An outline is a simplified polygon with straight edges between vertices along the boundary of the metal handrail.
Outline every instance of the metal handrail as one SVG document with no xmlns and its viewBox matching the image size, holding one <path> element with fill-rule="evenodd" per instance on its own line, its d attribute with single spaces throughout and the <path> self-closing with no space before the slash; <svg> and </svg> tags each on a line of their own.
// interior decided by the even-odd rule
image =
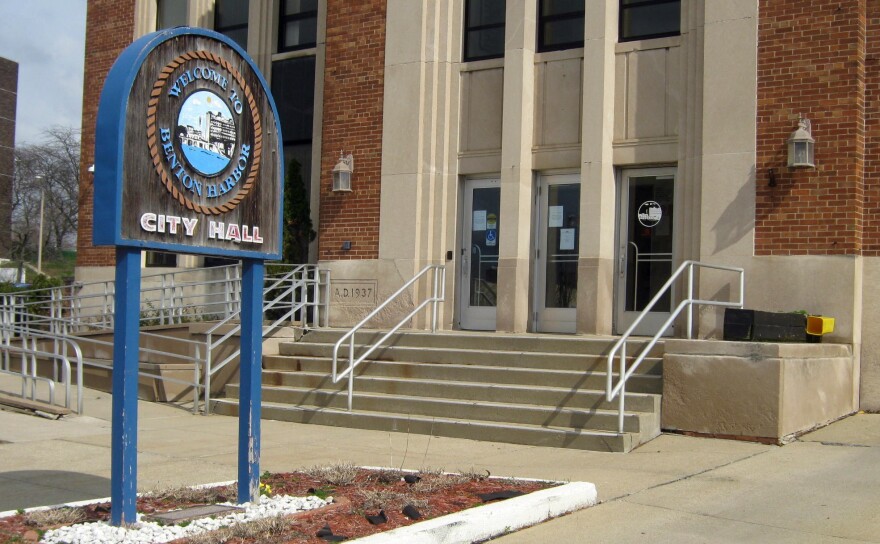
<svg viewBox="0 0 880 544">
<path fill-rule="evenodd" d="M 111 351 L 114 344 L 82 333 L 112 333 L 115 286 L 113 280 L 60 287 L 0 294 L 0 370 L 9 373 L 11 355 L 29 357 L 32 367 L 36 368 L 36 358 L 64 360 L 70 345 L 81 361 L 77 366 L 77 388 L 82 387 L 81 369 L 83 364 L 112 371 L 112 366 L 101 360 L 83 359 L 80 345 Z M 181 324 L 191 321 L 212 320 L 223 316 L 222 324 L 227 324 L 240 314 L 240 264 L 206 269 L 192 269 L 171 273 L 165 272 L 144 276 L 141 312 L 154 324 Z M 286 310 L 282 316 L 263 330 L 264 335 L 307 307 L 311 307 L 314 325 L 320 326 L 322 316 L 325 326 L 328 320 L 329 272 L 312 265 L 293 265 L 293 269 L 280 278 L 267 277 L 268 290 L 291 282 L 275 300 L 263 305 L 263 311 L 281 306 Z M 192 381 L 138 371 L 141 376 L 193 387 L 193 413 L 198 412 L 201 391 L 209 391 L 210 377 L 237 355 L 237 351 L 210 371 L 211 350 L 232 336 L 233 332 L 216 341 L 209 336 L 207 343 L 142 331 L 141 337 L 158 337 L 182 347 L 173 351 L 139 348 L 139 352 L 179 361 L 192 363 L 194 368 Z M 42 349 L 12 346 L 13 341 L 27 342 L 29 338 L 39 338 L 43 343 L 52 342 L 55 346 Z M 23 389 L 29 380 L 31 389 L 45 378 L 28 376 L 22 375 Z M 190 280 L 195 271 L 215 277 L 204 281 Z M 54 400 L 54 381 L 58 381 L 57 363 L 54 369 L 54 380 L 49 386 Z M 200 383 L 203 370 L 209 386 Z M 209 394 L 205 399 L 204 410 L 209 411 Z M 309 279 L 291 280 L 297 273 Z M 62 378 L 69 388 L 69 371 Z M 78 412 L 82 412 L 82 398 L 79 394 Z M 216 331 L 219 324 L 209 330 Z"/>
<path fill-rule="evenodd" d="M 619 396 L 618 417 L 618 433 L 623 433 L 626 383 L 667 330 L 683 311 L 697 305 L 742 308 L 744 304 L 745 277 L 743 268 L 711 264 L 688 260 L 680 265 L 609 351 L 607 358 L 607 371 L 606 398 L 609 403 Z M 664 323 L 627 369 L 626 360 L 626 342 L 653 307 L 671 288 L 674 283 L 686 269 L 688 273 L 687 297 L 682 300 Z M 694 268 L 703 268 L 737 272 L 739 276 L 739 302 L 728 302 L 693 299 L 694 277 Z M 613 385 L 613 369 L 614 357 L 619 352 L 619 377 L 617 385 Z M 687 338 L 691 340 L 693 332 L 693 312 L 687 311 Z"/>
<path fill-rule="evenodd" d="M 429 304 L 433 303 L 431 323 L 431 332 L 436 332 L 437 326 L 438 308 L 437 304 L 445 300 L 445 265 L 428 265 L 390 296 L 356 325 L 342 336 L 334 345 L 332 357 L 332 383 L 336 383 L 348 376 L 348 411 L 352 410 L 354 370 L 360 364 L 408 321 Z M 355 333 L 398 297 L 407 290 L 423 276 L 434 270 L 432 296 L 416 306 L 411 312 L 404 317 L 391 329 L 371 345 L 355 361 L 354 354 L 354 339 Z M 338 373 L 338 350 L 346 340 L 349 340 L 348 359 L 348 367 L 344 372 Z"/>
<path fill-rule="evenodd" d="M 263 313 L 283 304 L 289 304 L 287 311 L 281 316 L 262 328 L 262 338 L 274 330 L 282 323 L 292 319 L 298 313 L 311 306 L 315 309 L 314 324 L 320 324 L 321 276 L 325 272 L 329 282 L 329 272 L 320 269 L 313 265 L 296 265 L 293 269 L 278 278 L 266 278 L 268 285 L 264 287 Z M 212 336 L 239 316 L 238 311 L 214 325 L 206 331 L 205 350 L 204 410 L 205 414 L 209 413 L 211 396 L 211 378 L 220 370 L 240 355 L 240 349 L 235 350 L 216 365 L 213 360 L 213 351 L 241 330 L 241 323 L 237 324 L 217 339 Z M 264 297 L 286 283 L 291 284 L 271 300 L 267 301 Z M 314 300 L 309 300 L 309 286 L 314 286 Z M 298 291 L 305 295 L 298 301 L 295 296 Z M 304 318 L 305 326 L 309 325 Z"/>
</svg>

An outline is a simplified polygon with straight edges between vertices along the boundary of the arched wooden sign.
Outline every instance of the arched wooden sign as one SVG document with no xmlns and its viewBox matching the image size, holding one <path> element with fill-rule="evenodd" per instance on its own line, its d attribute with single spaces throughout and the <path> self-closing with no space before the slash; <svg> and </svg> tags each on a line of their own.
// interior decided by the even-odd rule
<svg viewBox="0 0 880 544">
<path fill-rule="evenodd" d="M 110 245 L 235 257 L 280 259 L 281 244 L 282 160 L 280 149 L 280 127 L 268 86 L 251 59 L 237 44 L 215 32 L 186 27 L 150 34 L 128 46 L 111 69 L 101 96 L 96 131 L 94 245 Z"/>
<path fill-rule="evenodd" d="M 208 30 L 183 27 L 144 36 L 125 49 L 109 72 L 99 103 L 95 143 L 94 244 L 116 246 L 116 276 L 113 367 L 113 409 L 111 455 L 111 522 L 116 525 L 136 522 L 137 440 L 137 403 L 141 249 L 151 249 L 242 258 L 239 438 L 239 502 L 256 500 L 259 483 L 263 260 L 281 258 L 282 183 L 281 138 L 276 109 L 267 84 L 248 55 L 230 39 Z"/>
</svg>

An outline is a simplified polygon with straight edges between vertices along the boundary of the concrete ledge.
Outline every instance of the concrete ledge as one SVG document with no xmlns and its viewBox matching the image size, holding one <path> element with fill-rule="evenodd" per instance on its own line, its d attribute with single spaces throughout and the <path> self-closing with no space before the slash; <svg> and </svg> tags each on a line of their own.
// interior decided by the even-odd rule
<svg viewBox="0 0 880 544">
<path fill-rule="evenodd" d="M 854 362 L 848 346 L 812 344 L 778 344 L 743 342 L 687 341 L 667 341 L 665 354 L 661 425 L 663 429 L 719 436 L 738 437 L 783 443 L 804 432 L 829 423 L 856 410 L 853 394 Z"/>
<path fill-rule="evenodd" d="M 597 501 L 597 492 L 594 484 L 586 482 L 575 482 L 531 493 L 526 495 L 448 515 L 351 541 L 360 544 L 394 544 L 404 542 L 408 544 L 468 544 L 480 542 L 540 523 L 552 518 L 595 505 Z"/>
</svg>

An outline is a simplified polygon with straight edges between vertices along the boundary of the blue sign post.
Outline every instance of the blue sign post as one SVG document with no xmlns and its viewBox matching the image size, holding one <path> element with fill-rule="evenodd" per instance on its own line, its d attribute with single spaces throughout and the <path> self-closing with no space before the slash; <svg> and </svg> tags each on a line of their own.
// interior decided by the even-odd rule
<svg viewBox="0 0 880 544">
<path fill-rule="evenodd" d="M 122 247 L 116 249 L 115 304 L 115 318 L 112 385 L 113 389 L 112 406 L 111 475 L 111 520 L 114 525 L 134 523 L 136 519 L 137 450 L 139 341 L 139 323 L 141 250 Z"/>
<path fill-rule="evenodd" d="M 111 471 L 111 523 L 118 525 L 136 522 L 137 458 L 137 409 L 141 260 L 141 251 L 146 249 L 240 258 L 243 262 L 240 367 L 241 385 L 239 439 L 239 502 L 253 502 L 259 494 L 263 261 L 281 258 L 282 176 L 280 125 L 269 88 L 252 59 L 234 41 L 212 31 L 183 27 L 143 36 L 123 51 L 109 72 L 100 101 L 96 126 L 94 245 L 116 247 L 116 280 Z"/>
</svg>

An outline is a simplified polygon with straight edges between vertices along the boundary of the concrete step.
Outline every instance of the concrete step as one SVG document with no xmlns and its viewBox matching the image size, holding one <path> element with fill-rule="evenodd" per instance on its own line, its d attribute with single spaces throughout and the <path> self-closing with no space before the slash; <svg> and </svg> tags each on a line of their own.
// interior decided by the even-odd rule
<svg viewBox="0 0 880 544">
<path fill-rule="evenodd" d="M 352 406 L 363 411 L 411 416 L 438 417 L 516 425 L 546 426 L 579 430 L 585 429 L 612 432 L 618 427 L 618 412 L 608 410 L 585 410 L 557 407 L 540 406 L 508 402 L 466 401 L 461 400 L 401 395 L 391 396 L 357 391 L 353 396 Z M 306 408 L 331 408 L 339 410 L 347 409 L 347 391 L 312 390 L 300 388 L 264 386 L 262 392 L 264 402 L 291 405 Z M 624 432 L 639 434 L 649 427 L 656 415 L 647 413 L 625 413 L 624 418 Z M 237 385 L 228 385 L 229 395 L 237 397 L 239 393 Z"/>
<path fill-rule="evenodd" d="M 547 352 L 503 352 L 484 350 L 467 350 L 455 348 L 390 347 L 378 349 L 369 356 L 367 360 L 493 366 L 586 372 L 591 371 L 604 371 L 607 367 L 606 357 L 587 355 L 562 354 Z M 276 356 L 265 356 L 264 367 L 280 369 L 293 368 L 302 360 L 304 365 L 316 359 L 332 360 L 332 344 L 297 343 L 280 345 L 281 354 Z M 662 374 L 662 358 L 645 358 L 637 371 L 638 373 L 658 375 Z M 344 351 L 338 354 L 338 361 L 347 360 L 348 352 Z M 356 359 L 362 351 L 357 349 L 355 355 Z M 635 358 L 628 357 L 629 365 Z M 620 364 L 615 360 L 615 368 Z"/>
<path fill-rule="evenodd" d="M 347 331 L 322 329 L 308 332 L 299 341 L 281 343 L 278 355 L 263 358 L 263 415 L 268 418 L 332 425 L 509 442 L 610 451 L 626 451 L 659 435 L 660 394 L 662 390 L 662 345 L 657 345 L 631 378 L 627 388 L 627 411 L 623 416 L 623 433 L 618 433 L 618 402 L 607 403 L 604 395 L 608 373 L 606 356 L 616 338 L 565 335 L 477 333 L 456 331 L 435 334 L 409 330 L 392 336 L 356 369 L 352 412 L 348 412 L 347 379 L 334 385 L 330 377 L 334 344 Z M 219 399 L 215 405 L 220 413 L 235 413 L 238 385 L 232 384 L 225 389 L 230 399 Z M 364 331 L 356 335 L 355 357 L 382 335 L 383 331 Z M 635 340 L 627 347 L 630 356 L 638 354 L 645 340 Z M 347 368 L 347 361 L 339 360 L 339 372 Z M 338 355 L 348 356 L 348 346 L 343 346 Z"/>
<path fill-rule="evenodd" d="M 470 331 L 439 331 L 435 333 L 423 331 L 406 331 L 394 334 L 385 344 L 389 346 L 402 347 L 443 348 L 467 349 L 506 352 L 537 352 L 582 355 L 606 355 L 618 338 L 611 336 L 583 336 L 522 333 L 524 334 L 486 333 Z M 306 333 L 302 338 L 302 342 L 334 345 L 347 330 L 339 329 L 315 329 Z M 368 341 L 373 342 L 381 337 L 385 331 L 359 331 L 355 336 L 355 345 L 363 345 Z M 633 338 L 628 343 L 628 352 L 637 353 L 647 342 L 647 338 Z M 662 357 L 663 346 L 662 341 L 652 349 L 651 356 Z"/>
<path fill-rule="evenodd" d="M 454 381 L 374 376 L 358 376 L 355 387 L 358 392 L 387 394 L 405 394 L 463 400 L 477 399 L 488 402 L 504 402 L 515 398 L 517 403 L 585 409 L 617 409 L 617 399 L 608 404 L 603 390 L 508 384 L 489 384 L 477 382 Z M 347 378 L 335 385 L 326 373 L 263 371 L 263 384 L 267 386 L 305 388 L 303 389 L 347 390 Z M 627 391 L 626 410 L 634 412 L 659 412 L 659 395 L 640 393 Z"/>
<path fill-rule="evenodd" d="M 611 452 L 627 452 L 640 443 L 638 436 L 631 433 L 623 433 L 568 429 L 536 425 L 516 425 L 442 417 L 432 417 L 371 412 L 364 410 L 347 411 L 329 408 L 300 407 L 264 401 L 262 405 L 262 417 L 269 419 L 324 425 L 471 439 L 476 440 Z M 228 399 L 221 399 L 214 402 L 214 412 L 226 415 L 238 415 L 238 403 Z"/>
<path fill-rule="evenodd" d="M 428 363 L 406 363 L 382 361 L 370 361 L 360 364 L 356 370 L 356 376 L 392 377 L 418 379 L 475 382 L 487 384 L 507 384 L 530 385 L 537 387 L 558 387 L 584 390 L 588 389 L 604 390 L 606 386 L 607 374 L 603 372 L 589 372 L 565 370 L 549 370 L 529 368 L 515 368 L 494 366 Z M 627 391 L 658 394 L 662 392 L 662 376 L 654 374 L 633 374 L 628 382 Z M 329 363 L 324 365 L 315 365 L 316 369 L 315 373 L 325 373 L 329 375 L 331 371 Z M 343 371 L 347 366 L 340 366 L 338 372 Z M 270 366 L 267 371 L 277 370 Z"/>
</svg>

